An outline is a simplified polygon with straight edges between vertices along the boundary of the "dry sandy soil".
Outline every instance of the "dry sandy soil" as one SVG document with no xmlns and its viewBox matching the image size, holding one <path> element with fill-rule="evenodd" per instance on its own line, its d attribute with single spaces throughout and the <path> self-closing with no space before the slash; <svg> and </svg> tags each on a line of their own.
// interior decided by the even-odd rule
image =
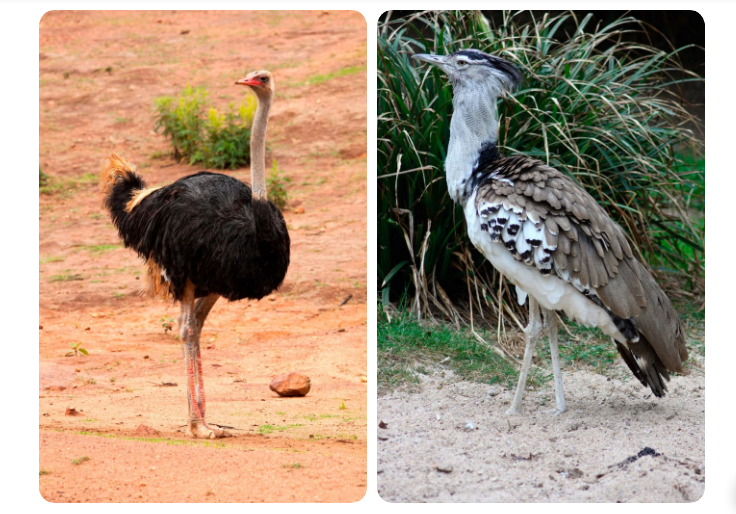
<svg viewBox="0 0 736 514">
<path fill-rule="evenodd" d="M 40 165 L 56 186 L 51 194 L 39 194 L 39 357 L 40 493 L 50 502 L 261 502 L 354 502 L 366 493 L 366 63 L 366 22 L 360 14 L 348 12 L 55 12 L 47 13 L 40 22 Z M 269 148 L 290 181 L 291 210 L 284 212 L 292 239 L 292 264 L 281 290 L 261 302 L 218 302 L 205 325 L 202 338 L 209 421 L 235 427 L 236 437 L 215 442 L 190 440 L 183 431 L 187 413 L 183 363 L 175 329 L 166 334 L 160 320 L 178 317 L 177 305 L 140 296 L 143 266 L 134 253 L 122 247 L 116 233 L 102 209 L 94 177 L 112 150 L 135 163 L 150 185 L 164 184 L 200 170 L 171 160 L 169 142 L 153 131 L 153 99 L 161 95 L 178 95 L 186 85 L 207 87 L 212 104 L 225 111 L 230 101 L 238 104 L 246 92 L 232 82 L 254 69 L 271 69 L 278 87 L 269 125 Z M 280 398 L 267 387 L 273 375 L 294 370 L 312 377 L 312 391 L 304 398 Z M 73 343 L 89 351 L 89 356 L 64 357 Z M 249 169 L 224 172 L 248 182 Z M 65 416 L 66 408 L 75 408 L 79 416 Z M 150 432 L 136 432 L 144 424 Z"/>
<path fill-rule="evenodd" d="M 378 419 L 387 425 L 378 431 L 378 494 L 386 501 L 397 502 L 694 502 L 703 495 L 705 482 L 704 445 L 704 374 L 699 372 L 672 378 L 667 396 L 658 401 L 633 378 L 624 382 L 585 371 L 563 372 L 568 411 L 559 416 L 549 413 L 554 404 L 553 384 L 526 393 L 521 415 L 506 415 L 514 391 L 506 388 L 456 380 L 448 369 L 423 377 L 420 392 L 396 391 L 378 398 Z"/>
</svg>

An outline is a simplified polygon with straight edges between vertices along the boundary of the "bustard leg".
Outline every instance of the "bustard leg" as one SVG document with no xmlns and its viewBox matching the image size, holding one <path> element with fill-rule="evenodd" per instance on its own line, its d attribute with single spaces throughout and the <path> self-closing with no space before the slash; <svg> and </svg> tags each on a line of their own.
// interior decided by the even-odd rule
<svg viewBox="0 0 736 514">
<path fill-rule="evenodd" d="M 540 319 L 540 315 L 539 306 L 536 300 L 530 294 L 529 299 L 529 323 L 525 329 L 526 341 L 526 345 L 522 365 L 516 390 L 512 404 L 506 413 L 509 414 L 518 414 L 520 411 L 526 380 L 533 356 L 536 343 L 540 336 L 542 329 L 542 323 Z"/>
<path fill-rule="evenodd" d="M 547 332 L 550 346 L 550 353 L 554 376 L 556 400 L 556 408 L 554 412 L 557 414 L 561 414 L 566 411 L 566 406 L 560 366 L 558 343 L 558 327 L 556 313 L 550 310 L 542 309 L 542 313 L 544 318 L 544 326 Z"/>
<path fill-rule="evenodd" d="M 202 438 L 216 438 L 230 436 L 228 432 L 222 429 L 208 426 L 204 418 L 205 399 L 199 339 L 202 325 L 207 314 L 218 298 L 208 297 L 195 301 L 195 285 L 188 281 L 181 302 L 181 311 L 179 319 L 179 330 L 183 351 L 187 377 L 187 392 L 189 411 L 188 428 L 191 436 Z"/>
</svg>

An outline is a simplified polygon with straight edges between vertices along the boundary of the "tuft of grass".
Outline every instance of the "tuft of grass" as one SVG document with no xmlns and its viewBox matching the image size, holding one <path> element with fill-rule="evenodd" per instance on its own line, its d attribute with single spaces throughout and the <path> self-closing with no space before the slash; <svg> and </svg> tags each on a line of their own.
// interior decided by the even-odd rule
<svg viewBox="0 0 736 514">
<path fill-rule="evenodd" d="M 296 469 L 302 469 L 305 467 L 304 466 L 297 462 L 293 462 L 295 463 L 281 465 L 283 468 Z"/>
<path fill-rule="evenodd" d="M 82 463 L 90 460 L 90 458 L 86 456 L 85 456 L 80 457 L 80 458 L 72 460 L 72 464 L 77 465 L 83 464 Z"/>
<path fill-rule="evenodd" d="M 52 472 L 48 470 L 42 469 L 40 469 L 39 472 L 39 476 L 42 476 L 52 474 Z"/>
</svg>

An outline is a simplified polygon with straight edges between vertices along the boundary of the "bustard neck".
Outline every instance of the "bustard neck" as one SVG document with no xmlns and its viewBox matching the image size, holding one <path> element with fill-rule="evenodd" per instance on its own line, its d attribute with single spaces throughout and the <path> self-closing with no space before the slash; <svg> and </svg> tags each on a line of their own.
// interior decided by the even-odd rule
<svg viewBox="0 0 736 514">
<path fill-rule="evenodd" d="M 497 143 L 498 139 L 498 124 L 496 111 L 497 93 L 482 84 L 474 84 L 468 85 L 456 84 L 453 90 L 453 104 L 454 110 L 450 127 L 450 138 L 445 166 L 446 176 L 449 194 L 455 202 L 465 203 L 477 184 L 473 179 L 474 172 L 483 164 L 498 157 Z"/>
<path fill-rule="evenodd" d="M 262 200 L 267 198 L 265 172 L 266 135 L 268 118 L 272 95 L 258 95 L 258 103 L 252 126 L 250 146 L 251 152 L 251 186 L 254 198 Z"/>
</svg>

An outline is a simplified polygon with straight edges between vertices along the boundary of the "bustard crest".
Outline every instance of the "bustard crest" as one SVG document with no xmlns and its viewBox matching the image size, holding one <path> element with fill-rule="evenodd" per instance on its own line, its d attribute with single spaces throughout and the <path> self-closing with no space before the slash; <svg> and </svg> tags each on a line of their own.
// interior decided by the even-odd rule
<svg viewBox="0 0 736 514">
<path fill-rule="evenodd" d="M 412 57 L 438 66 L 447 74 L 455 88 L 467 87 L 472 88 L 483 83 L 488 88 L 499 97 L 505 92 L 510 92 L 521 84 L 523 77 L 520 71 L 515 65 L 500 57 L 488 54 L 476 49 L 464 49 L 449 55 L 415 54 Z"/>
</svg>

